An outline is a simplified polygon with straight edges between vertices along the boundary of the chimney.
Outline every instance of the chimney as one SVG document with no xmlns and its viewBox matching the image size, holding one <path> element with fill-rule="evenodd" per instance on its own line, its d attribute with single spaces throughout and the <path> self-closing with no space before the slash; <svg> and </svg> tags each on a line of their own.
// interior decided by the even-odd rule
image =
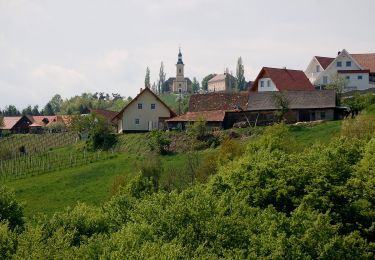
<svg viewBox="0 0 375 260">
<path fill-rule="evenodd" d="M 339 50 L 337 55 L 340 55 L 341 54 L 341 50 L 340 52 Z"/>
<path fill-rule="evenodd" d="M 286 70 L 288 68 L 285 66 L 282 68 Z"/>
<path fill-rule="evenodd" d="M 143 90 L 143 88 L 140 88 L 140 94 Z"/>
</svg>

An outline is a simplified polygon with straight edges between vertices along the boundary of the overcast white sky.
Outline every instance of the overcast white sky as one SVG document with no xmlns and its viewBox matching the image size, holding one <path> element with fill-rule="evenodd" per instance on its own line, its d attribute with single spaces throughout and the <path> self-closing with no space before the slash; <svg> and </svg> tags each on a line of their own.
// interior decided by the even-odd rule
<svg viewBox="0 0 375 260">
<path fill-rule="evenodd" d="M 262 66 L 291 68 L 304 70 L 314 55 L 335 56 L 338 51 L 344 48 L 353 53 L 375 52 L 375 0 L 355 0 L 351 1 L 333 0 L 258 0 L 116 0 L 0 0 L 0 108 L 13 103 L 20 109 L 30 104 L 43 106 L 54 94 L 59 93 L 65 98 L 87 92 L 103 91 L 110 93 L 119 93 L 125 96 L 134 96 L 144 84 L 145 69 L 148 65 L 151 70 L 151 80 L 156 82 L 161 60 L 165 65 L 167 77 L 174 76 L 178 50 L 181 44 L 186 75 L 192 79 L 195 75 L 199 81 L 208 73 L 223 73 L 225 66 L 235 71 L 237 57 L 242 56 L 245 67 L 246 80 L 253 80 Z"/>
</svg>

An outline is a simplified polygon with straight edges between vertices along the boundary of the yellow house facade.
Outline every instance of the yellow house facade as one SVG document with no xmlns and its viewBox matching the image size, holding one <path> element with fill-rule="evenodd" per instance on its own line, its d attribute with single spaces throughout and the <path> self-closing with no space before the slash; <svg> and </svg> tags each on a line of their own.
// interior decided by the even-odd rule
<svg viewBox="0 0 375 260">
<path fill-rule="evenodd" d="M 164 129 L 165 124 L 165 120 L 175 116 L 175 113 L 155 94 L 148 88 L 145 88 L 128 104 L 113 118 L 117 120 L 117 133 L 132 132 L 142 132 L 151 131 L 154 129 Z"/>
</svg>

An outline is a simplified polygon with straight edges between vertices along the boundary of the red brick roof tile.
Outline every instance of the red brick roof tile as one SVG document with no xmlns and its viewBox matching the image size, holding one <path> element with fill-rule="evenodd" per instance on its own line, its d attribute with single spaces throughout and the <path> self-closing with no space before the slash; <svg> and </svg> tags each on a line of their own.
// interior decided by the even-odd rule
<svg viewBox="0 0 375 260">
<path fill-rule="evenodd" d="M 248 92 L 227 93 L 223 92 L 214 92 L 216 93 L 199 94 L 195 94 L 190 97 L 189 104 L 189 112 L 208 111 L 218 110 L 229 111 L 234 109 L 239 106 L 245 109 L 247 107 L 248 97 Z"/>
<path fill-rule="evenodd" d="M 220 122 L 224 121 L 224 119 L 226 111 L 220 110 L 216 110 L 218 111 L 207 111 L 191 112 L 187 112 L 186 114 L 176 117 L 166 120 L 166 122 L 194 122 L 199 120 L 202 119 L 206 120 L 208 122 Z"/>
<path fill-rule="evenodd" d="M 375 73 L 375 53 L 368 53 L 366 54 L 351 54 L 351 55 L 361 66 L 364 70 L 370 70 L 370 73 Z"/>
<path fill-rule="evenodd" d="M 315 57 L 320 64 L 323 68 L 324 70 L 332 63 L 335 58 L 327 57 L 315 56 Z"/>
</svg>

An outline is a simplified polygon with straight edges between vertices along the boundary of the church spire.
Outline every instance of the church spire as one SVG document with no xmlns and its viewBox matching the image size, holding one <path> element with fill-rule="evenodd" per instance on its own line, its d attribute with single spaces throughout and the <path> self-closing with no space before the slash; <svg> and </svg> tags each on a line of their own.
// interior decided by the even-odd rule
<svg viewBox="0 0 375 260">
<path fill-rule="evenodd" d="M 181 48 L 179 48 L 178 60 L 177 64 L 183 64 L 181 50 Z"/>
</svg>

